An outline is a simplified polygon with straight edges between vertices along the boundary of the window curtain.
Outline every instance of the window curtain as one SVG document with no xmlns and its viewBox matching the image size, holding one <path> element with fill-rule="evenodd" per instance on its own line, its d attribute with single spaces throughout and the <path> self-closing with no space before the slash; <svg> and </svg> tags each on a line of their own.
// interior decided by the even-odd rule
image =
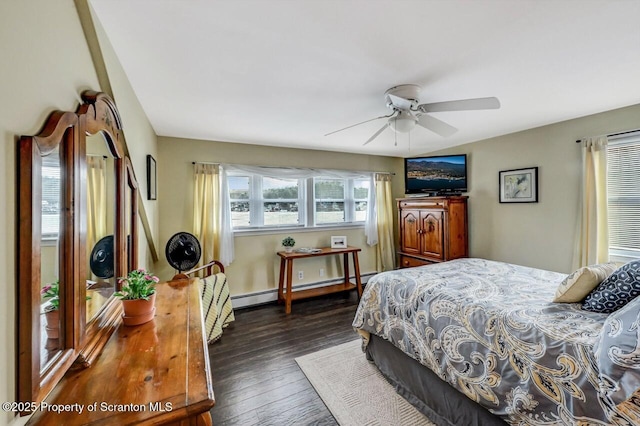
<svg viewBox="0 0 640 426">
<path fill-rule="evenodd" d="M 233 235 L 231 231 L 230 210 L 228 191 L 224 171 L 218 164 L 212 164 L 194 163 L 194 178 L 193 233 L 199 241 L 202 249 L 202 254 L 199 265 L 203 265 L 212 260 L 218 260 L 227 267 L 233 259 Z"/>
<path fill-rule="evenodd" d="M 376 271 L 388 271 L 395 269 L 395 252 L 393 236 L 393 231 L 394 227 L 393 222 L 394 215 L 393 208 L 393 201 L 391 189 L 391 174 L 375 173 L 375 196 L 377 205 L 376 214 L 376 219 L 378 242 L 376 252 Z"/>
<path fill-rule="evenodd" d="M 106 235 L 107 231 L 107 219 L 106 215 L 107 209 L 107 190 L 106 167 L 107 160 L 102 156 L 89 155 L 86 157 L 87 169 L 87 248 L 90 252 L 98 241 Z"/>
<path fill-rule="evenodd" d="M 607 262 L 609 258 L 608 220 L 607 203 L 607 151 L 608 139 L 604 137 L 582 139 L 582 178 L 581 197 L 573 265 L 574 270 L 580 267 L 592 264 Z"/>
</svg>

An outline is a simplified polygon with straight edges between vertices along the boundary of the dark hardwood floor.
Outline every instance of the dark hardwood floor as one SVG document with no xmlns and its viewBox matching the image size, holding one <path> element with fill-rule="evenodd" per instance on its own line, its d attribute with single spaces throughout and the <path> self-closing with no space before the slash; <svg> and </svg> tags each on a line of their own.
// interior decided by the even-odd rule
<svg viewBox="0 0 640 426">
<path fill-rule="evenodd" d="M 275 304 L 236 310 L 235 315 L 236 320 L 226 328 L 221 339 L 209 346 L 213 385 L 216 403 L 211 412 L 214 425 L 337 425 L 335 420 L 295 362 L 296 357 L 357 339 L 357 335 L 351 326 L 357 305 L 357 297 L 354 291 L 347 294 L 335 294 L 307 300 L 294 302 L 291 315 L 285 315 L 283 306 Z"/>
</svg>

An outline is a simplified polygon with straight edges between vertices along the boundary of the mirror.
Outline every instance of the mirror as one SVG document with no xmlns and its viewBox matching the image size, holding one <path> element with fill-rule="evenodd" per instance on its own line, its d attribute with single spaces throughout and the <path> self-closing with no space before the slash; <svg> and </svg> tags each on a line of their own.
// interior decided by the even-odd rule
<svg viewBox="0 0 640 426">
<path fill-rule="evenodd" d="M 59 144 L 48 154 L 42 154 L 41 173 L 40 181 L 41 185 L 41 245 L 40 274 L 41 278 L 40 291 L 41 296 L 40 321 L 41 350 L 40 363 L 41 373 L 53 361 L 60 350 L 60 313 L 59 284 L 60 254 L 60 231 L 64 225 L 62 221 L 62 196 L 64 192 L 61 179 L 62 169 Z"/>
<path fill-rule="evenodd" d="M 22 136 L 19 145 L 18 204 L 19 208 L 18 239 L 18 378 L 17 388 L 19 401 L 40 402 L 59 380 L 74 361 L 78 342 L 75 332 L 80 307 L 76 300 L 76 289 L 74 282 L 73 260 L 77 257 L 78 248 L 74 241 L 74 235 L 77 231 L 74 220 L 73 202 L 78 190 L 72 178 L 74 170 L 73 155 L 79 132 L 79 117 L 71 112 L 55 111 L 49 116 L 41 133 L 36 136 Z"/>
<path fill-rule="evenodd" d="M 139 190 L 136 178 L 129 158 L 126 158 L 126 178 L 125 211 L 125 223 L 127 247 L 127 272 L 138 268 L 138 243 L 137 239 L 138 233 L 138 206 Z"/>
<path fill-rule="evenodd" d="M 86 212 L 86 251 L 87 257 L 85 261 L 86 279 L 86 322 L 91 321 L 101 310 L 115 291 L 116 286 L 115 267 L 115 243 L 114 234 L 115 230 L 116 184 L 115 162 L 103 134 L 100 132 L 86 137 L 86 197 L 87 201 Z"/>
<path fill-rule="evenodd" d="M 138 188 L 130 161 L 125 157 L 120 117 L 113 101 L 103 93 L 87 91 L 82 94 L 83 103 L 76 112 L 55 111 L 48 118 L 39 135 L 20 137 L 19 145 L 17 202 L 19 207 L 18 234 L 18 349 L 17 399 L 28 407 L 43 400 L 69 369 L 90 367 L 121 320 L 121 303 L 112 295 L 118 288 L 117 278 L 137 267 Z"/>
</svg>

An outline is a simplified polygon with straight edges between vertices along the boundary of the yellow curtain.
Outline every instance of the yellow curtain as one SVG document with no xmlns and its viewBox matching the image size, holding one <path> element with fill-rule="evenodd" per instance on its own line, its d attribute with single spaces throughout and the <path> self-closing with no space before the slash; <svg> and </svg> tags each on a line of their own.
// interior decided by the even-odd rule
<svg viewBox="0 0 640 426">
<path fill-rule="evenodd" d="M 212 260 L 219 259 L 220 249 L 220 209 L 214 207 L 220 205 L 220 179 L 219 166 L 216 164 L 206 164 L 196 163 L 194 166 L 194 212 L 193 233 L 199 240 L 202 250 L 202 254 L 199 265 L 203 265 Z"/>
<path fill-rule="evenodd" d="M 375 176 L 376 205 L 377 215 L 378 243 L 376 247 L 376 271 L 386 271 L 393 270 L 395 266 L 395 251 L 393 235 L 393 231 L 394 227 L 393 222 L 394 215 L 393 211 L 393 200 L 391 192 L 391 175 L 378 173 Z"/>
<path fill-rule="evenodd" d="M 609 258 L 608 220 L 607 203 L 607 149 L 608 141 L 606 137 L 584 138 L 582 145 L 583 171 L 582 175 L 581 204 L 578 219 L 578 225 L 573 263 L 574 269 L 592 264 L 607 262 Z"/>
<path fill-rule="evenodd" d="M 86 160 L 87 164 L 87 249 L 89 255 L 97 242 L 106 235 L 107 229 L 107 206 L 107 190 L 106 167 L 106 159 L 102 156 L 88 155 Z"/>
</svg>

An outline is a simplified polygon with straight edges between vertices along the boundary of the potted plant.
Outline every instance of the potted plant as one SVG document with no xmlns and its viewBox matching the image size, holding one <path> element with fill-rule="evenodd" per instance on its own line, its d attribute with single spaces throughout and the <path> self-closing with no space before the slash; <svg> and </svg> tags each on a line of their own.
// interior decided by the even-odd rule
<svg viewBox="0 0 640 426">
<path fill-rule="evenodd" d="M 44 309 L 46 320 L 45 330 L 49 339 L 55 339 L 59 338 L 59 327 L 60 323 L 59 318 L 59 280 L 53 283 L 45 285 L 41 290 L 41 294 L 44 300 L 49 299 L 49 303 Z"/>
<path fill-rule="evenodd" d="M 295 244 L 295 240 L 290 236 L 288 236 L 282 240 L 282 246 L 286 247 L 285 248 L 285 251 L 288 253 L 292 252 L 293 248 Z"/>
<path fill-rule="evenodd" d="M 155 312 L 155 285 L 159 282 L 159 278 L 144 269 L 138 269 L 129 272 L 127 276 L 120 278 L 121 290 L 113 294 L 122 300 L 124 312 L 123 319 L 124 325 L 130 326 L 143 324 L 153 319 Z"/>
</svg>

